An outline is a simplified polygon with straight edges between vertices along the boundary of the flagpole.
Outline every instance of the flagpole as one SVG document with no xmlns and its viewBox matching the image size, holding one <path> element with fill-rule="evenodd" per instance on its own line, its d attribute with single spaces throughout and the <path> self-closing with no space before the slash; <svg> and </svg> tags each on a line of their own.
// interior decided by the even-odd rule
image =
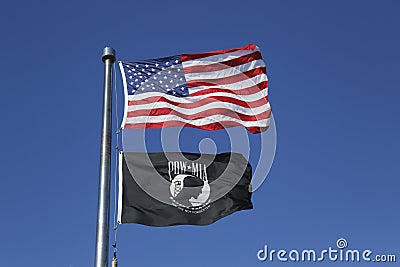
<svg viewBox="0 0 400 267">
<path fill-rule="evenodd" d="M 115 50 L 110 47 L 105 47 L 102 56 L 102 60 L 105 66 L 104 87 L 103 110 L 101 141 L 100 166 L 98 200 L 98 212 L 97 221 L 96 240 L 95 263 L 95 267 L 108 267 L 109 238 L 110 188 L 110 171 L 111 141 L 111 133 L 112 127 L 111 123 L 112 117 L 112 66 L 115 60 Z"/>
</svg>

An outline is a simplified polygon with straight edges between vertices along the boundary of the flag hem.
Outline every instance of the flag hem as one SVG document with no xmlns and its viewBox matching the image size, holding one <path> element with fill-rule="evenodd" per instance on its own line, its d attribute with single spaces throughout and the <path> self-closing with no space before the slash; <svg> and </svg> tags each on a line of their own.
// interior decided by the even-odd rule
<svg viewBox="0 0 400 267">
<path fill-rule="evenodd" d="M 119 181 L 118 190 L 118 205 L 117 222 L 118 224 L 122 224 L 122 201 L 123 187 L 122 178 L 123 180 L 122 169 L 122 162 L 123 152 L 119 152 L 118 161 L 118 183 Z"/>
<path fill-rule="evenodd" d="M 119 66 L 123 82 L 124 92 L 124 113 L 122 121 L 120 127 L 120 129 L 123 129 L 125 125 L 127 117 L 128 107 L 128 91 L 127 86 L 126 75 L 123 67 L 123 63 L 121 60 L 119 63 Z"/>
</svg>

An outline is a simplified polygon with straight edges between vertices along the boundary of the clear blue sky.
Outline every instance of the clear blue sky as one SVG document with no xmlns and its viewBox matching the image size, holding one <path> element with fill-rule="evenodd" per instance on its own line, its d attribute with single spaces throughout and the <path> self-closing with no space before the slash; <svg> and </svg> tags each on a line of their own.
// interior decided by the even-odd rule
<svg viewBox="0 0 400 267">
<path fill-rule="evenodd" d="M 400 137 L 399 117 L 400 5 L 398 1 L 178 1 L 71 1 L 8 1 L 0 8 L 1 56 L 0 76 L 2 94 L 0 98 L 1 134 L 0 204 L 2 215 L 0 222 L 0 236 L 1 266 L 9 267 L 76 267 L 93 266 L 94 258 L 103 78 L 102 48 L 107 45 L 115 47 L 119 59 L 133 60 L 236 47 L 255 42 L 260 48 L 267 64 L 271 102 L 276 120 L 278 141 L 275 161 L 266 181 L 254 194 L 252 211 L 239 212 L 207 227 L 184 226 L 168 228 L 153 228 L 137 225 L 123 225 L 119 231 L 119 266 L 288 266 L 342 266 L 342 263 L 283 263 L 257 262 L 256 253 L 266 244 L 272 249 L 323 249 L 335 245 L 337 238 L 345 237 L 352 248 L 400 255 L 399 239 L 400 167 L 399 163 Z M 370 263 L 348 264 L 367 267 Z"/>
</svg>

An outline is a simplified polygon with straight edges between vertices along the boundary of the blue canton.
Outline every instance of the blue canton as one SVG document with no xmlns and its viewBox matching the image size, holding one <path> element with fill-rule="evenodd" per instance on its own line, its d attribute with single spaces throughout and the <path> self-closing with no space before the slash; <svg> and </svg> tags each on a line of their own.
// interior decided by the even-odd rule
<svg viewBox="0 0 400 267">
<path fill-rule="evenodd" d="M 156 59 L 146 60 L 134 62 L 123 63 L 127 86 L 129 96 L 130 95 L 153 92 L 159 92 L 172 95 L 178 97 L 185 97 L 190 95 L 187 87 L 182 64 L 179 54 L 178 56 L 174 56 Z"/>
</svg>

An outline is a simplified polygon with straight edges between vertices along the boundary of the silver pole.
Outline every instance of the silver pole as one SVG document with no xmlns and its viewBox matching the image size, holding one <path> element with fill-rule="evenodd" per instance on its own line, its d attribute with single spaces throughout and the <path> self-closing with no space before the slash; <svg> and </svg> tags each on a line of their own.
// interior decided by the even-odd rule
<svg viewBox="0 0 400 267">
<path fill-rule="evenodd" d="M 102 56 L 102 60 L 105 65 L 104 87 L 103 110 L 102 133 L 100 160 L 99 188 L 98 195 L 98 214 L 97 221 L 96 240 L 95 263 L 95 267 L 108 267 L 109 236 L 109 226 L 110 194 L 110 168 L 111 146 L 111 133 L 112 127 L 111 123 L 112 117 L 112 66 L 115 60 L 115 50 L 110 47 L 105 47 Z"/>
</svg>

